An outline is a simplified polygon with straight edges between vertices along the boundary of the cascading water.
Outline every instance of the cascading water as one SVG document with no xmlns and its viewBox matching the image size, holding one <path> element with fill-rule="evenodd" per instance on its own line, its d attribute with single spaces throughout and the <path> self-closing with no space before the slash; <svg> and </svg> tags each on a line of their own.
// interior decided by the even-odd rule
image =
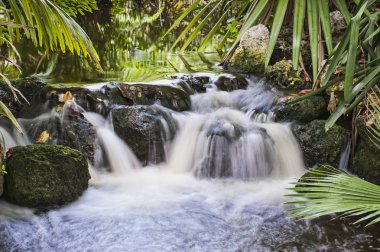
<svg viewBox="0 0 380 252">
<path fill-rule="evenodd" d="M 82 112 L 83 116 L 95 127 L 101 150 L 97 155 L 104 153 L 109 164 L 110 172 L 100 169 L 91 169 L 91 186 L 79 200 L 63 208 L 36 215 L 32 210 L 14 206 L 0 201 L 0 251 L 184 251 L 320 251 L 333 250 L 337 251 L 373 248 L 372 236 L 355 231 L 352 227 L 343 224 L 327 223 L 322 219 L 317 222 L 294 221 L 286 218 L 282 205 L 289 182 L 301 175 L 304 167 L 298 145 L 292 134 L 289 124 L 274 123 L 271 108 L 279 94 L 264 83 L 254 82 L 247 89 L 228 93 L 211 88 L 208 93 L 192 95 L 192 112 L 171 112 L 178 129 L 173 141 L 168 143 L 167 162 L 142 168 L 131 150 L 113 131 L 111 120 L 91 112 Z M 161 123 L 167 137 L 170 133 L 168 121 L 162 117 Z"/>
</svg>

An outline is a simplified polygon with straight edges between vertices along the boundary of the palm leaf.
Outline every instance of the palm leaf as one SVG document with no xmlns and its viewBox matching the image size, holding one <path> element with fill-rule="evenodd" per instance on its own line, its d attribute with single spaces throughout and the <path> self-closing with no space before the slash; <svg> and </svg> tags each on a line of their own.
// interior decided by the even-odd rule
<svg viewBox="0 0 380 252">
<path fill-rule="evenodd" d="M 298 68 L 299 56 L 300 52 L 300 48 L 304 23 L 306 4 L 306 0 L 295 0 L 294 18 L 293 25 L 293 49 L 292 53 L 293 57 L 293 66 L 296 71 Z"/>
<path fill-rule="evenodd" d="M 289 189 L 297 193 L 288 195 L 290 197 L 302 197 L 306 199 L 300 199 L 285 203 L 294 207 L 287 210 L 291 213 L 291 217 L 306 218 L 314 218 L 335 213 L 343 214 L 344 217 L 354 217 L 358 219 L 355 223 L 369 221 L 367 225 L 371 225 L 380 222 L 380 186 L 368 182 L 327 165 L 318 168 L 309 170 L 299 181 L 295 183 L 295 187 Z"/>
<path fill-rule="evenodd" d="M 22 128 L 21 127 L 12 113 L 5 104 L 1 101 L 0 102 L 0 114 L 9 119 L 19 132 L 22 132 Z"/>
<path fill-rule="evenodd" d="M 268 46 L 266 61 L 266 66 L 268 65 L 274 49 L 279 35 L 279 33 L 283 23 L 285 15 L 288 5 L 289 0 L 283 0 L 277 2 L 276 10 L 274 16 L 273 24 L 271 30 L 270 38 Z"/>
<path fill-rule="evenodd" d="M 6 9 L 6 16 L 10 19 L 9 21 L 20 25 L 20 27 L 8 26 L 8 30 L 12 39 L 19 40 L 20 38 L 20 29 L 24 32 L 27 38 L 31 39 L 36 46 L 42 47 L 47 51 L 53 51 L 60 50 L 63 52 L 69 51 L 73 54 L 82 55 L 90 59 L 100 68 L 99 57 L 90 39 L 81 27 L 67 14 L 48 0 L 9 0 L 9 9 Z"/>
</svg>

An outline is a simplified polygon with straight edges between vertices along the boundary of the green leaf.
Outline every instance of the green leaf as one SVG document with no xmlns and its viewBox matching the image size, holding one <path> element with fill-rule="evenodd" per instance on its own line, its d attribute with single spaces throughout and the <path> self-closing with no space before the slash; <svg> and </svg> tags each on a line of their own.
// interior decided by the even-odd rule
<svg viewBox="0 0 380 252">
<path fill-rule="evenodd" d="M 293 58 L 293 66 L 296 71 L 298 68 L 300 49 L 301 42 L 305 16 L 306 2 L 306 0 L 295 0 L 294 14 L 293 35 L 293 52 L 292 50 Z"/>
<path fill-rule="evenodd" d="M 268 65 L 271 57 L 278 38 L 284 19 L 285 15 L 288 5 L 288 0 L 281 0 L 277 2 L 276 10 L 274 16 L 273 25 L 272 23 L 270 38 L 267 51 L 266 62 L 265 61 L 266 66 Z"/>
<path fill-rule="evenodd" d="M 9 119 L 18 131 L 22 133 L 22 129 L 17 120 L 12 113 L 5 104 L 1 101 L 0 102 L 0 114 Z"/>
<path fill-rule="evenodd" d="M 318 1 L 318 4 L 320 16 L 322 27 L 324 33 L 324 37 L 326 44 L 327 50 L 330 56 L 331 52 L 332 54 L 333 49 L 332 34 L 331 29 L 331 25 L 329 11 L 328 1 Z"/>
<path fill-rule="evenodd" d="M 319 28 L 318 21 L 318 1 L 320 0 L 308 0 L 307 5 L 308 22 L 309 26 L 309 32 L 310 44 L 312 61 L 313 77 L 314 82 L 318 81 L 317 80 L 318 70 L 318 37 L 319 31 L 318 26 Z"/>
<path fill-rule="evenodd" d="M 336 213 L 341 213 L 345 217 L 353 217 L 362 216 L 355 223 L 371 220 L 367 225 L 371 225 L 380 221 L 380 186 L 368 182 L 327 165 L 324 165 L 318 168 L 309 170 L 296 184 L 293 190 L 298 193 L 287 195 L 289 197 L 304 197 L 305 199 L 288 202 L 287 204 L 296 206 L 287 210 L 292 213 L 291 217 L 306 218 L 314 218 L 325 215 Z"/>
</svg>

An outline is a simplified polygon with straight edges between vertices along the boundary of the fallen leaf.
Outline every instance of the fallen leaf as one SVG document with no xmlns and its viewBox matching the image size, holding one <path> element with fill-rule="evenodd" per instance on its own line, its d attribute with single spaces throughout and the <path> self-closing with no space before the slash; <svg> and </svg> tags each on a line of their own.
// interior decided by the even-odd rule
<svg viewBox="0 0 380 252">
<path fill-rule="evenodd" d="M 71 92 L 69 91 L 68 91 L 64 94 L 59 96 L 59 102 L 64 103 L 65 103 L 73 99 L 73 96 Z"/>
<path fill-rule="evenodd" d="M 49 133 L 45 130 L 46 131 L 41 132 L 40 136 L 37 138 L 36 143 L 38 144 L 42 144 L 46 143 L 46 142 L 49 138 L 50 137 Z"/>
<path fill-rule="evenodd" d="M 337 104 L 337 103 L 334 92 L 331 92 L 330 97 L 330 98 L 327 109 L 330 113 L 332 113 L 336 110 Z"/>
</svg>

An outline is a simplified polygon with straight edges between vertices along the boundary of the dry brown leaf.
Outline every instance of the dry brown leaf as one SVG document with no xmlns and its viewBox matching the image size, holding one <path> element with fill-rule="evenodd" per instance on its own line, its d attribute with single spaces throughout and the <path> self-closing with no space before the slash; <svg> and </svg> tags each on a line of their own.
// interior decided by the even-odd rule
<svg viewBox="0 0 380 252">
<path fill-rule="evenodd" d="M 47 143 L 45 142 L 49 139 L 50 135 L 46 130 L 42 132 L 41 132 L 40 136 L 37 138 L 36 143 L 38 144 L 42 144 Z"/>
<path fill-rule="evenodd" d="M 305 90 L 301 90 L 298 94 L 300 96 L 306 95 L 307 94 L 313 91 L 312 89 L 303 89 Z"/>
<path fill-rule="evenodd" d="M 65 103 L 73 99 L 73 96 L 71 92 L 69 91 L 68 90 L 65 94 L 61 95 L 60 94 L 59 101 L 59 102 L 64 103 Z"/>
<path fill-rule="evenodd" d="M 330 113 L 332 113 L 336 110 L 337 106 L 337 100 L 336 100 L 334 92 L 331 92 L 330 97 L 330 98 L 327 109 Z"/>
</svg>

